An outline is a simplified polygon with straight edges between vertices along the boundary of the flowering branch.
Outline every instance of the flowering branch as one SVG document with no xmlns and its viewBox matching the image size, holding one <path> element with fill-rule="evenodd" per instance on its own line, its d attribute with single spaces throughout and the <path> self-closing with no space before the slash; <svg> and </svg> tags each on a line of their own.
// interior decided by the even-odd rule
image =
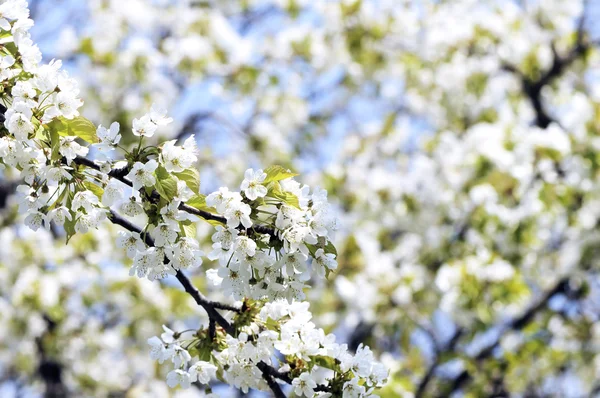
<svg viewBox="0 0 600 398">
<path fill-rule="evenodd" d="M 175 276 L 184 288 L 187 293 L 201 306 L 205 309 L 211 319 L 213 319 L 230 334 L 235 333 L 231 326 L 215 309 L 221 309 L 236 312 L 240 312 L 240 308 L 222 303 L 209 300 L 205 297 L 196 289 L 188 278 L 179 269 Z M 124 228 L 131 232 L 142 234 L 142 230 L 127 220 L 111 210 L 109 217 L 108 217 L 111 222 Z M 147 233 L 144 238 L 146 244 L 151 247 L 155 247 L 154 241 Z M 168 258 L 164 260 L 168 262 Z"/>
<path fill-rule="evenodd" d="M 218 222 L 226 226 L 227 222 L 227 218 L 199 209 L 197 209 L 182 202 L 179 206 L 179 209 L 187 212 L 191 214 L 199 216 L 206 220 Z M 106 174 L 110 177 L 114 178 L 128 186 L 133 187 L 132 182 L 126 177 L 130 170 L 128 167 L 118 168 L 112 169 Z M 100 166 L 85 157 L 77 156 L 73 161 L 74 163 L 86 166 L 100 172 L 101 170 Z M 266 234 L 276 238 L 276 232 L 271 228 L 260 225 L 254 225 L 253 230 L 259 233 Z M 157 192 L 153 191 L 153 193 L 149 196 L 155 200 L 159 198 L 159 194 Z"/>
<path fill-rule="evenodd" d="M 181 271 L 177 271 L 176 278 L 180 282 L 184 289 L 207 313 L 210 319 L 211 331 L 211 339 L 215 332 L 214 327 L 215 322 L 225 330 L 229 335 L 233 336 L 237 333 L 235 329 L 216 309 L 222 309 L 237 312 L 241 311 L 236 307 L 206 299 L 193 285 L 189 279 Z M 276 397 L 285 397 L 279 385 L 273 381 L 271 375 L 278 375 L 279 378 L 291 384 L 291 380 L 275 371 L 276 370 L 261 361 L 258 366 L 261 370 L 264 378 Z M 131 232 L 142 233 L 141 229 L 119 215 L 112 210 L 109 218 L 111 222 L 124 228 Z M 154 241 L 150 236 L 146 235 L 145 239 L 148 246 L 154 247 Z"/>
<path fill-rule="evenodd" d="M 284 396 L 275 378 L 293 385 L 296 395 L 319 396 L 325 391 L 338 395 L 349 393 L 369 396 L 386 381 L 388 371 L 374 359 L 369 347 L 359 346 L 355 356 L 312 323 L 304 292 L 313 273 L 322 278 L 337 268 L 337 253 L 331 239 L 338 225 L 324 190 L 310 188 L 294 180 L 296 174 L 280 166 L 272 166 L 264 170 L 247 169 L 238 193 L 223 187 L 207 196 L 200 193 L 199 172 L 193 166 L 198 159 L 195 140 L 192 135 L 179 147 L 174 139 L 157 146 L 144 144 L 159 128 L 172 122 L 164 110 L 153 106 L 148 114 L 133 120 L 132 132 L 139 140 L 132 150 L 120 146 L 120 125 L 114 121 L 109 128 L 96 126 L 80 115 L 78 109 L 83 103 L 78 97 L 77 83 L 63 72 L 59 60 L 40 66 L 41 53 L 29 38 L 26 3 L 19 0 L 8 0 L 13 12 L 0 28 L 10 27 L 9 44 L 0 46 L 0 77 L 5 85 L 0 100 L 7 105 L 0 137 L 0 159 L 4 165 L 20 171 L 25 184 L 18 186 L 20 211 L 26 214 L 25 223 L 34 230 L 54 224 L 64 227 L 68 241 L 73 235 L 97 228 L 105 218 L 127 230 L 119 232 L 117 243 L 133 261 L 129 275 L 154 280 L 174 275 L 188 294 L 208 313 L 209 327 L 176 332 L 164 327 L 166 333 L 148 339 L 152 358 L 162 363 L 169 358 L 175 367 L 167 376 L 167 385 L 188 388 L 195 380 L 208 386 L 211 379 L 217 378 L 248 392 L 248 388 L 269 389 L 278 397 Z M 227 295 L 245 302 L 242 308 L 207 300 L 192 284 L 182 270 L 200 267 L 204 255 L 196 238 L 198 217 L 214 226 L 212 251 L 206 256 L 220 267 L 206 271 L 207 278 Z M 89 143 L 99 152 L 100 162 L 88 160 L 89 146 L 81 142 Z M 135 225 L 124 216 L 146 219 L 143 229 Z M 218 310 L 227 310 L 236 313 L 230 322 Z M 118 148 L 125 158 L 116 164 L 113 159 Z"/>
</svg>

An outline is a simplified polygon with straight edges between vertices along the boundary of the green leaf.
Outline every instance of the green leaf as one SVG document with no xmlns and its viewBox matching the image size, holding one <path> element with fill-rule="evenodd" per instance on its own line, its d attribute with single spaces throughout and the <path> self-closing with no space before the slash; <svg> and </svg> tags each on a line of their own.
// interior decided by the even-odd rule
<svg viewBox="0 0 600 398">
<path fill-rule="evenodd" d="M 59 152 L 60 144 L 60 140 L 59 135 L 57 131 L 53 129 L 49 129 L 49 134 L 51 142 L 51 159 L 56 161 L 56 160 L 60 160 L 61 156 Z"/>
<path fill-rule="evenodd" d="M 329 240 L 326 246 L 325 245 L 324 252 L 327 253 L 331 253 L 335 255 L 337 257 L 338 255 L 337 250 L 334 244 L 330 241 Z"/>
<path fill-rule="evenodd" d="M 156 177 L 156 189 L 160 195 L 168 201 L 171 201 L 177 194 L 177 182 L 175 178 L 168 173 L 165 168 L 161 166 L 156 169 L 155 173 Z"/>
<path fill-rule="evenodd" d="M 84 186 L 93 193 L 101 200 L 104 192 L 104 189 L 90 181 L 84 181 Z"/>
<path fill-rule="evenodd" d="M 200 176 L 197 170 L 193 169 L 187 169 L 183 171 L 178 173 L 173 173 L 177 178 L 181 180 L 186 182 L 186 184 L 194 193 L 198 194 L 200 187 Z"/>
<path fill-rule="evenodd" d="M 196 238 L 197 231 L 195 223 L 188 220 L 184 222 L 180 222 L 180 226 L 186 238 L 187 237 Z"/>
<path fill-rule="evenodd" d="M 75 227 L 76 222 L 75 217 L 76 216 L 72 215 L 72 220 L 65 219 L 64 228 L 67 236 L 66 237 L 66 244 L 68 244 L 71 237 L 75 235 L 76 234 Z"/>
<path fill-rule="evenodd" d="M 271 182 L 274 182 L 286 179 L 292 177 L 299 175 L 296 173 L 292 173 L 289 169 L 285 169 L 283 166 L 274 165 L 269 167 L 264 171 L 267 175 L 263 183 L 265 185 Z"/>
<path fill-rule="evenodd" d="M 275 331 L 279 331 L 280 329 L 280 325 L 278 321 L 276 321 L 269 317 L 266 322 L 265 325 L 267 329 Z"/>
<path fill-rule="evenodd" d="M 280 185 L 277 181 L 270 184 L 267 196 L 275 198 L 281 201 L 286 204 L 300 209 L 299 201 L 296 195 L 286 191 L 282 190 Z"/>
<path fill-rule="evenodd" d="M 206 196 L 202 194 L 198 194 L 196 195 L 195 195 L 187 201 L 186 202 L 187 205 L 196 208 L 196 209 L 214 213 L 216 212 L 216 209 L 212 207 L 208 207 L 206 204 Z"/>
<path fill-rule="evenodd" d="M 313 359 L 315 364 L 325 368 L 330 369 L 335 371 L 339 371 L 339 367 L 336 362 L 336 359 L 335 359 L 331 357 L 319 356 L 314 356 Z"/>
<path fill-rule="evenodd" d="M 197 194 L 184 203 L 185 204 L 196 209 L 204 211 L 211 213 L 216 213 L 216 209 L 212 207 L 208 207 L 206 204 L 206 196 L 202 194 Z M 223 225 L 223 223 L 215 220 L 210 220 L 201 218 L 210 224 L 216 226 Z"/>
<path fill-rule="evenodd" d="M 67 119 L 63 117 L 56 118 L 47 125 L 51 132 L 54 131 L 63 136 L 75 136 L 80 138 L 89 143 L 97 143 L 99 140 L 96 134 L 96 128 L 92 122 L 81 116 L 79 116 L 72 119 Z"/>
<path fill-rule="evenodd" d="M 75 229 L 76 219 L 75 215 L 73 211 L 70 211 L 71 215 L 71 220 L 65 219 L 65 222 L 63 226 L 66 234 L 66 244 L 68 244 L 70 239 L 76 233 Z M 72 194 L 67 195 L 67 200 L 66 205 L 69 210 L 73 204 L 71 204 L 72 200 Z"/>
<path fill-rule="evenodd" d="M 94 53 L 93 42 L 91 38 L 89 37 L 85 37 L 81 42 L 79 51 L 85 54 L 90 57 L 93 57 Z"/>
</svg>

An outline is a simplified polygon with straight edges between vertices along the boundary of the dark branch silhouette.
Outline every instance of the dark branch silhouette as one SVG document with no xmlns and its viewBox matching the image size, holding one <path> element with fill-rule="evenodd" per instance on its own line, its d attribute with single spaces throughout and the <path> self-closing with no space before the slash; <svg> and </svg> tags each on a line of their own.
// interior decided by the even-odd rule
<svg viewBox="0 0 600 398">
<path fill-rule="evenodd" d="M 517 331 L 522 329 L 529 324 L 538 313 L 546 307 L 551 298 L 558 294 L 567 292 L 569 285 L 569 279 L 565 277 L 561 279 L 550 289 L 546 291 L 536 300 L 529 306 L 525 312 L 519 316 L 512 319 L 503 326 L 502 331 L 495 340 L 482 349 L 473 359 L 476 362 L 480 362 L 490 357 L 496 348 L 500 345 L 501 337 L 509 330 Z M 455 378 L 451 381 L 450 388 L 442 394 L 438 395 L 440 398 L 449 396 L 453 393 L 463 388 L 473 380 L 473 376 L 466 368 Z"/>
</svg>

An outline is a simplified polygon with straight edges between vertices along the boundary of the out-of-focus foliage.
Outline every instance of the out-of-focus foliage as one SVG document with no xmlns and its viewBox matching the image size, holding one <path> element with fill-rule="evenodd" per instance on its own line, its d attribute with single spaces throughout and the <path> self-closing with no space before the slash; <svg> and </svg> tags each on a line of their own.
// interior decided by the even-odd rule
<svg viewBox="0 0 600 398">
<path fill-rule="evenodd" d="M 319 322 L 355 347 L 365 341 L 393 371 L 382 397 L 442 396 L 461 391 L 467 395 L 594 396 L 600 371 L 598 257 L 600 205 L 600 108 L 599 56 L 593 22 L 597 15 L 595 1 L 404 1 L 400 0 L 158 1 L 143 0 L 74 2 L 42 0 L 32 3 L 39 36 L 48 57 L 62 57 L 81 87 L 85 114 L 104 126 L 115 120 L 127 127 L 154 102 L 173 110 L 177 125 L 165 134 L 169 138 L 197 135 L 204 192 L 220 183 L 237 185 L 242 171 L 253 164 L 262 168 L 274 163 L 310 173 L 310 184 L 325 187 L 345 222 L 337 240 L 339 266 L 336 277 L 306 292 Z M 145 341 L 163 323 L 189 315 L 189 300 L 168 287 L 123 276 L 122 258 L 106 259 L 108 229 L 63 247 L 64 240 L 18 232 L 8 219 L 3 235 L 0 319 L 10 327 L 2 328 L 0 373 L 8 389 L 20 385 L 43 391 L 41 365 L 48 358 L 61 364 L 65 388 L 74 394 L 101 396 L 113 392 L 146 390 L 163 397 L 169 392 L 156 390 Z M 119 363 L 117 380 L 103 371 Z M 208 229 L 197 231 L 209 249 Z M 124 131 L 123 143 L 133 143 L 135 136 Z"/>
</svg>

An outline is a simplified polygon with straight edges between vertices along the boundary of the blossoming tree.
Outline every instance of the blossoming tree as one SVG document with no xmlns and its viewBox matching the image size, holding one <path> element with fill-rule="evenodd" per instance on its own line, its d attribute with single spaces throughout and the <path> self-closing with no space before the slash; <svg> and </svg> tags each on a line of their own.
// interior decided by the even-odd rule
<svg viewBox="0 0 600 398">
<path fill-rule="evenodd" d="M 167 386 L 189 388 L 192 381 L 207 384 L 216 377 L 247 392 L 249 388 L 272 391 L 275 396 L 284 397 L 280 382 L 291 384 L 297 395 L 326 396 L 346 394 L 369 394 L 388 378 L 385 368 L 373 360 L 372 352 L 365 346 L 351 356 L 345 344 L 338 344 L 334 335 L 327 335 L 312 322 L 303 291 L 313 272 L 322 277 L 337 267 L 335 248 L 329 240 L 336 228 L 336 221 L 329 208 L 326 192 L 303 185 L 294 180 L 295 174 L 278 165 L 264 170 L 247 170 L 239 192 L 222 188 L 206 197 L 199 192 L 199 173 L 193 166 L 197 159 L 193 136 L 177 147 L 175 139 L 159 146 L 145 145 L 144 140 L 172 121 L 163 109 L 155 108 L 132 123 L 132 134 L 140 139 L 131 151 L 120 145 L 119 123 L 112 123 L 110 128 L 96 127 L 77 110 L 82 104 L 76 82 L 62 70 L 60 60 L 40 66 L 41 54 L 27 31 L 32 25 L 25 0 L 3 2 L 3 28 L 5 32 L 2 57 L 5 107 L 3 115 L 6 134 L 2 136 L 2 164 L 19 171 L 24 183 L 16 188 L 19 193 L 19 210 L 25 213 L 25 224 L 35 231 L 55 225 L 63 226 L 68 244 L 73 235 L 87 232 L 106 220 L 125 228 L 115 242 L 134 260 L 129 275 L 154 280 L 173 275 L 208 316 L 209 324 L 177 332 L 164 326 L 165 333 L 148 339 L 152 358 L 160 363 L 168 360 L 174 364 L 166 379 Z M 183 271 L 201 266 L 203 254 L 196 239 L 196 224 L 201 219 L 215 226 L 213 250 L 207 257 L 218 261 L 219 269 L 207 271 L 207 277 L 227 294 L 242 302 L 240 306 L 211 301 L 196 289 Z M 90 149 L 87 143 L 95 148 L 104 160 L 93 161 L 86 157 Z M 112 151 L 122 151 L 123 163 L 112 161 Z M 124 217 L 143 218 L 144 227 L 140 228 Z M 234 312 L 233 319 L 226 319 L 221 311 Z"/>
<path fill-rule="evenodd" d="M 2 1 L 2 97 L 4 120 L 1 151 L 8 191 L 15 191 L 21 221 L 5 216 L 0 315 L 11 327 L 1 331 L 2 379 L 21 389 L 44 390 L 48 393 L 100 396 L 125 392 L 144 396 L 217 391 L 219 384 L 299 396 L 448 396 L 459 391 L 474 396 L 595 396 L 599 388 L 597 239 L 598 211 L 598 59 L 594 2 L 528 1 L 221 1 L 91 1 L 65 8 L 61 24 L 48 26 L 55 3 L 49 0 L 29 2 L 42 33 L 32 33 L 51 57 L 62 58 L 78 83 L 66 75 L 59 60 L 45 63 L 28 33 L 31 27 L 24 1 Z M 206 101 L 169 116 L 165 110 L 179 107 L 196 89 Z M 118 361 L 120 378 L 106 374 Z M 23 346 L 11 345 L 26 330 Z M 37 231 L 24 233 L 22 222 Z M 335 342 L 332 331 L 349 346 Z M 300 178 L 290 170 L 307 170 Z"/>
</svg>

